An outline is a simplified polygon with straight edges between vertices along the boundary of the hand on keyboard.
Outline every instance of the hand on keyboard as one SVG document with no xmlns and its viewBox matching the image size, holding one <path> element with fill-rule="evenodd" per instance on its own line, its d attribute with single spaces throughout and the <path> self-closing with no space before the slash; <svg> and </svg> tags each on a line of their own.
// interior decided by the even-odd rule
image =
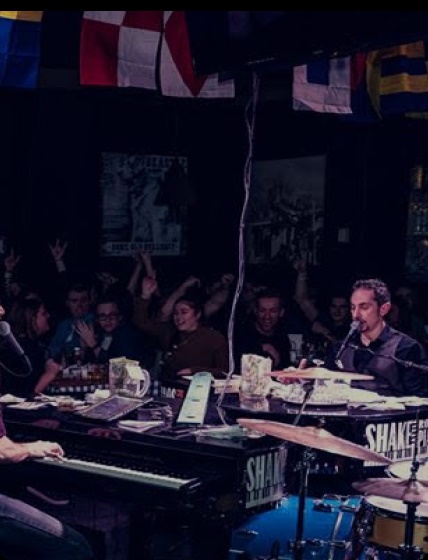
<svg viewBox="0 0 428 560">
<path fill-rule="evenodd" d="M 38 441 L 23 444 L 27 449 L 30 458 L 43 458 L 48 457 L 60 460 L 64 457 L 64 451 L 58 443 L 49 441 L 37 440 Z"/>
</svg>

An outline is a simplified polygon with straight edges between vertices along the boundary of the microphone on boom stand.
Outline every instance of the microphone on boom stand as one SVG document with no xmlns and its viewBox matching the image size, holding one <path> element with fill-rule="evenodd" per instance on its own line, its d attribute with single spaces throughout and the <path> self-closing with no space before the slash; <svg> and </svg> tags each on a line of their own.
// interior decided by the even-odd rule
<svg viewBox="0 0 428 560">
<path fill-rule="evenodd" d="M 343 369 L 343 365 L 340 359 L 343 352 L 348 345 L 350 340 L 355 332 L 359 331 L 361 323 L 357 320 L 352 321 L 352 322 L 348 333 L 342 342 L 340 347 L 335 357 L 335 362 L 337 366 L 341 369 Z"/>
</svg>

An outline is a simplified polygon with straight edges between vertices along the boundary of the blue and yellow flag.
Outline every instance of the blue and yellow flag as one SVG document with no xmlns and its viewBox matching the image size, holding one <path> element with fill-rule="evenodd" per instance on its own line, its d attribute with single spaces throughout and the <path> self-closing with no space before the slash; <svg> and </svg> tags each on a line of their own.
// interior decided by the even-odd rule
<svg viewBox="0 0 428 560">
<path fill-rule="evenodd" d="M 40 60 L 40 47 L 41 25 L 43 11 L 0 11 L 0 86 L 30 88 L 35 87 L 37 83 Z"/>
<path fill-rule="evenodd" d="M 398 45 L 369 52 L 367 59 L 367 79 L 368 89 L 373 105 L 379 114 L 383 116 L 401 114 L 422 114 L 428 110 L 428 82 L 426 45 L 423 40 L 411 43 Z"/>
</svg>

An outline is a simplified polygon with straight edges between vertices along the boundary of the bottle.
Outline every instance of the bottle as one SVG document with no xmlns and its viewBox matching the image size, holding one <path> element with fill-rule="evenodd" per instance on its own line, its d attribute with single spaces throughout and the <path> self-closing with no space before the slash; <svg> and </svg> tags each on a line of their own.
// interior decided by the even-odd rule
<svg viewBox="0 0 428 560">
<path fill-rule="evenodd" d="M 74 350 L 73 354 L 74 356 L 74 365 L 78 366 L 82 366 L 82 351 L 80 347 L 75 347 Z"/>
</svg>

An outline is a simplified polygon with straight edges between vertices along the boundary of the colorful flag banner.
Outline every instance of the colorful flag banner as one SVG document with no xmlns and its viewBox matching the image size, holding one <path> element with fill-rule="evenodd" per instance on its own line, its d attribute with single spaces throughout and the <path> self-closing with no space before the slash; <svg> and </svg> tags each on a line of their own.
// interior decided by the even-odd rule
<svg viewBox="0 0 428 560">
<path fill-rule="evenodd" d="M 428 82 L 426 45 L 424 41 L 415 42 L 372 51 L 368 55 L 367 78 L 368 88 L 374 107 L 383 116 L 396 114 L 421 113 L 428 111 Z"/>
<path fill-rule="evenodd" d="M 82 24 L 80 62 L 80 81 L 82 85 L 97 85 L 127 87 L 139 87 L 157 91 L 167 96 L 217 98 L 234 96 L 234 80 L 221 81 L 217 74 L 206 76 L 196 76 L 193 70 L 185 13 L 180 11 L 85 11 Z"/>
<path fill-rule="evenodd" d="M 325 113 L 334 113 L 347 114 L 352 113 L 351 104 L 351 57 L 343 57 L 341 58 L 323 59 L 312 62 L 309 64 L 294 67 L 293 74 L 293 109 L 298 110 L 308 110 Z"/>
<path fill-rule="evenodd" d="M 30 88 L 35 87 L 37 83 L 40 60 L 40 47 L 41 25 L 43 11 L 0 11 L 0 86 Z"/>
<path fill-rule="evenodd" d="M 419 115 L 422 118 L 428 110 L 428 90 L 427 51 L 425 41 L 417 42 L 389 47 L 338 59 L 324 59 L 294 68 L 293 83 L 293 110 L 308 110 L 341 114 L 345 120 L 366 121 L 398 114 L 415 117 Z"/>
</svg>

